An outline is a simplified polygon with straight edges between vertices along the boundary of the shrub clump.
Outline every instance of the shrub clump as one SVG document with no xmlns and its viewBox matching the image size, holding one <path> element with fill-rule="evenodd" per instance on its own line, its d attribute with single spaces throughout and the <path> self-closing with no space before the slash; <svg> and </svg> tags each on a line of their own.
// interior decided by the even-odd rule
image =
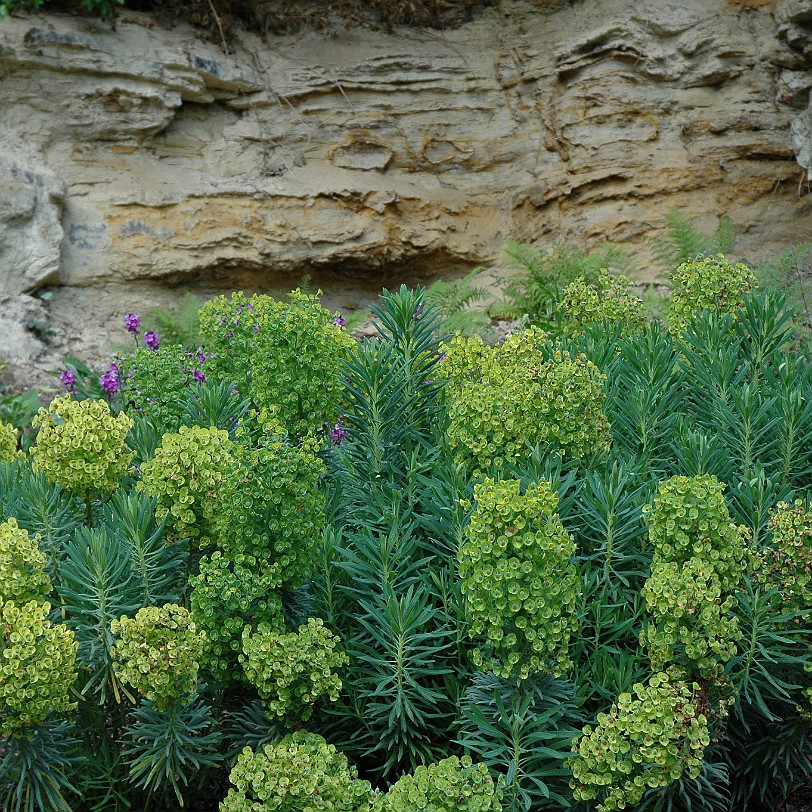
<svg viewBox="0 0 812 812">
<path fill-rule="evenodd" d="M 52 605 L 35 599 L 22 604 L 0 599 L 0 737 L 24 737 L 44 721 L 49 714 L 66 712 L 75 709 L 76 705 L 70 701 L 70 689 L 76 678 L 76 656 L 78 645 L 73 632 L 63 625 L 51 623 L 48 618 Z"/>
<path fill-rule="evenodd" d="M 314 703 L 324 696 L 336 702 L 343 683 L 334 670 L 348 663 L 349 657 L 339 648 L 340 640 L 326 628 L 320 618 L 309 618 L 306 624 L 301 625 L 297 633 L 281 634 L 265 623 L 253 630 L 246 625 L 242 635 L 243 651 L 239 658 L 249 682 L 255 686 L 270 714 L 278 718 L 293 717 L 306 721 L 311 717 Z"/>
<path fill-rule="evenodd" d="M 531 483 L 522 495 L 518 480 L 496 482 L 488 479 L 474 488 L 475 506 L 465 538 L 458 552 L 459 573 L 471 637 L 484 635 L 485 643 L 474 650 L 474 664 L 505 678 L 518 674 L 523 680 L 535 672 L 548 672 L 558 676 L 569 668 L 568 647 L 570 637 L 576 629 L 575 607 L 579 590 L 579 578 L 571 559 L 576 550 L 575 544 L 564 528 L 556 512 L 558 497 L 547 482 Z"/>
<path fill-rule="evenodd" d="M 221 490 L 232 464 L 232 444 L 227 431 L 215 428 L 181 426 L 178 432 L 164 435 L 154 457 L 141 465 L 141 479 L 138 488 L 159 499 L 155 517 L 160 519 L 168 515 L 172 535 L 177 539 L 189 538 L 193 546 L 203 548 L 213 545 L 214 529 L 213 523 L 220 510 Z"/>
<path fill-rule="evenodd" d="M 48 409 L 41 408 L 31 424 L 39 430 L 35 441 L 30 450 L 35 470 L 41 471 L 49 482 L 55 483 L 76 494 L 85 495 L 97 492 L 112 494 L 119 486 L 120 480 L 128 471 L 133 455 L 126 447 L 126 437 L 134 423 L 124 412 L 113 417 L 107 402 L 102 400 L 73 400 L 69 395 L 54 398 Z"/>
<path fill-rule="evenodd" d="M 448 374 L 449 441 L 458 458 L 471 464 L 473 476 L 480 474 L 502 459 L 513 461 L 526 456 L 528 443 L 541 445 L 551 452 L 559 452 L 564 458 L 580 460 L 609 449 L 610 427 L 604 409 L 604 376 L 592 362 L 581 356 L 574 359 L 557 349 L 546 359 L 540 349 L 545 336 L 537 327 L 509 336 L 501 346 L 487 347 L 478 336 L 470 338 L 457 337 L 442 348 L 446 356 L 442 369 Z"/>
<path fill-rule="evenodd" d="M 565 316 L 564 326 L 567 333 L 574 335 L 583 332 L 586 327 L 601 322 L 620 325 L 625 333 L 638 331 L 644 327 L 646 320 L 644 306 L 642 300 L 630 292 L 631 281 L 626 275 L 614 275 L 604 268 L 600 270 L 595 285 L 590 285 L 586 277 L 580 277 L 565 288 L 560 306 Z"/>
<path fill-rule="evenodd" d="M 242 649 L 242 632 L 246 625 L 263 625 L 270 630 L 280 633 L 284 633 L 284 622 L 281 599 L 277 591 L 280 584 L 277 571 L 268 569 L 252 555 L 237 554 L 232 560 L 215 550 L 210 556 L 204 556 L 200 562 L 198 575 L 191 578 L 191 609 L 195 622 L 205 639 L 200 663 L 220 682 L 227 682 L 239 673 L 238 657 Z"/>
<path fill-rule="evenodd" d="M 757 280 L 751 269 L 743 262 L 732 263 L 721 253 L 716 256 L 700 257 L 684 262 L 675 269 L 670 277 L 672 288 L 668 306 L 668 322 L 671 333 L 680 334 L 691 317 L 704 309 L 717 309 L 722 312 L 730 312 L 743 305 L 743 296 L 757 286 Z"/>
<path fill-rule="evenodd" d="M 282 439 L 263 439 L 256 448 L 238 446 L 235 450 L 235 462 L 220 491 L 220 506 L 215 523 L 218 547 L 228 558 L 240 554 L 253 556 L 263 562 L 263 568 L 272 571 L 287 588 L 295 588 L 309 575 L 312 566 L 311 553 L 316 539 L 320 537 L 325 521 L 325 499 L 318 482 L 324 471 L 324 464 L 308 445 L 294 446 Z"/>
<path fill-rule="evenodd" d="M 47 558 L 37 544 L 38 537 L 31 539 L 27 530 L 19 527 L 14 517 L 0 524 L 0 598 L 5 601 L 14 601 L 19 607 L 33 600 L 43 603 L 52 589 L 52 583 L 46 572 Z"/>
<path fill-rule="evenodd" d="M 342 364 L 354 342 L 334 321 L 333 315 L 319 304 L 318 297 L 297 290 L 289 293 L 287 302 L 276 302 L 271 297 L 258 295 L 247 297 L 242 293 L 217 297 L 204 304 L 200 311 L 200 324 L 206 347 L 213 355 L 209 367 L 220 380 L 248 381 L 248 394 L 258 408 L 277 418 L 294 439 L 320 434 L 326 425 L 333 425 L 339 418 L 341 396 Z"/>
<path fill-rule="evenodd" d="M 140 609 L 134 618 L 124 616 L 111 622 L 111 632 L 118 637 L 112 648 L 113 668 L 122 682 L 129 685 L 146 699 L 152 701 L 157 709 L 163 709 L 176 702 L 184 703 L 190 700 L 196 692 L 198 671 L 203 641 L 188 610 L 175 604 L 166 604 L 162 607 L 147 607 Z"/>
<path fill-rule="evenodd" d="M 161 432 L 177 431 L 182 417 L 181 403 L 189 386 L 194 380 L 194 373 L 189 358 L 181 345 L 166 345 L 156 349 L 140 346 L 130 355 L 119 360 L 118 365 L 121 384 L 121 393 L 131 408 L 146 415 Z"/>
<path fill-rule="evenodd" d="M 357 779 L 357 769 L 350 766 L 346 757 L 318 735 L 301 729 L 255 752 L 249 747 L 244 748 L 229 776 L 230 781 L 234 785 L 220 805 L 220 812 L 313 812 L 328 810 L 332 812 L 360 812 L 370 810 L 374 795 L 369 782 Z"/>
<path fill-rule="evenodd" d="M 384 812 L 502 812 L 501 800 L 502 792 L 495 784 L 484 764 L 474 764 L 469 756 L 452 756 L 436 763 L 418 766 L 413 775 L 407 774 L 401 777 L 389 790 L 384 799 Z"/>
<path fill-rule="evenodd" d="M 660 672 L 653 675 L 647 686 L 639 683 L 633 686 L 634 697 L 630 692 L 621 694 L 608 713 L 598 713 L 596 727 L 584 726 L 581 737 L 573 743 L 573 756 L 565 763 L 573 772 L 571 786 L 576 801 L 598 800 L 597 811 L 604 812 L 636 806 L 649 788 L 665 787 L 685 774 L 696 779 L 701 769 L 704 751 L 710 742 L 708 720 L 701 710 L 700 686 L 694 682 L 690 687 L 673 673 Z"/>
</svg>

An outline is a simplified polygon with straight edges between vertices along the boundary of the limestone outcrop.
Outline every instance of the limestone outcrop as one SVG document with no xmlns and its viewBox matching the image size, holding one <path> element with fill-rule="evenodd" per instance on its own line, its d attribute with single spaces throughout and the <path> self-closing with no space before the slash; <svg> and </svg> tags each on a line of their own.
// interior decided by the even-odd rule
<svg viewBox="0 0 812 812">
<path fill-rule="evenodd" d="M 394 279 L 458 271 L 498 260 L 506 237 L 545 242 L 637 242 L 662 230 L 668 210 L 681 208 L 712 227 L 721 213 L 731 216 L 745 248 L 788 240 L 812 227 L 808 174 L 812 163 L 812 0 L 577 0 L 546 3 L 504 0 L 459 28 L 441 31 L 401 29 L 391 35 L 356 28 L 267 38 L 236 32 L 226 51 L 185 26 L 164 31 L 146 15 L 126 12 L 117 23 L 57 15 L 17 15 L 0 22 L 0 283 L 9 319 L 14 297 L 53 286 L 54 353 L 83 340 L 72 320 L 80 313 L 101 330 L 114 315 L 93 308 L 121 291 L 131 306 L 163 297 L 169 285 L 199 289 L 279 286 L 308 273 L 320 284 L 378 287 Z"/>
</svg>

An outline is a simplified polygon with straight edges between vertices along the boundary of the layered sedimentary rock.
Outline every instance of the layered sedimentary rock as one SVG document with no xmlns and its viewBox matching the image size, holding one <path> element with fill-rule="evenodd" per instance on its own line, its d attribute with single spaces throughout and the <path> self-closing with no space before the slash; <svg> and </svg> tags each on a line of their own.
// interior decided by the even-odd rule
<svg viewBox="0 0 812 812">
<path fill-rule="evenodd" d="M 63 16 L 18 16 L 0 22 L 0 283 L 8 314 L 14 297 L 55 285 L 52 315 L 81 288 L 108 292 L 82 297 L 91 321 L 103 323 L 108 316 L 92 312 L 116 285 L 137 298 L 168 285 L 221 288 L 282 284 L 307 272 L 326 285 L 332 279 L 363 279 L 371 287 L 405 274 L 439 274 L 497 260 L 506 237 L 545 242 L 637 241 L 661 231 L 669 209 L 682 209 L 713 226 L 719 214 L 730 214 L 746 247 L 799 235 L 812 221 L 812 200 L 805 175 L 812 164 L 812 0 L 503 1 L 453 30 L 398 30 L 392 34 L 337 27 L 334 31 L 264 39 L 238 32 L 226 51 L 184 27 L 162 30 L 148 16 L 126 13 L 115 26 L 96 20 Z M 71 338 L 66 324 L 55 324 L 58 335 Z"/>
</svg>

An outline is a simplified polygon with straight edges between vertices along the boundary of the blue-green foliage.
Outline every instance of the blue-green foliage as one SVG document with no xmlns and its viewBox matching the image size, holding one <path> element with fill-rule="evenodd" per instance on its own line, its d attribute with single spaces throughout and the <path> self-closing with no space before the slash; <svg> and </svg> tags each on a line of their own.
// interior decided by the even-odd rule
<svg viewBox="0 0 812 812">
<path fill-rule="evenodd" d="M 555 290 L 545 292 L 539 311 L 562 338 L 539 336 L 533 352 L 514 359 L 522 381 L 557 372 L 559 409 L 575 384 L 561 371 L 588 360 L 606 377 L 594 376 L 602 415 L 578 430 L 601 441 L 601 453 L 572 459 L 549 444 L 511 436 L 511 458 L 483 457 L 474 476 L 459 447 L 460 425 L 452 425 L 445 321 L 421 290 L 385 292 L 373 313 L 378 335 L 356 343 L 314 297 L 297 292 L 284 303 L 239 294 L 203 309 L 203 332 L 213 341 L 189 360 L 199 374 L 182 381 L 180 350 L 140 350 L 120 367 L 148 372 L 158 390 L 166 361 L 167 390 L 151 402 L 113 398 L 113 409 L 142 408 L 126 440 L 134 461 L 113 489 L 80 500 L 33 471 L 28 456 L 0 464 L 0 519 L 15 518 L 41 548 L 52 585 L 49 622 L 66 625 L 78 639 L 76 707 L 0 744 L 0 806 L 25 811 L 201 808 L 232 776 L 227 809 L 303 809 L 304 797 L 328 799 L 336 808 L 372 812 L 425 802 L 427 809 L 475 809 L 481 795 L 494 810 L 558 810 L 592 797 L 604 810 L 629 797 L 639 812 L 778 808 L 797 780 L 810 776 L 812 576 L 807 520 L 812 482 L 812 368 L 783 295 L 768 290 L 746 293 L 739 307 L 693 311 L 677 333 L 653 323 L 631 334 L 617 323 L 563 330 Z M 159 709 L 138 699 L 113 669 L 113 620 L 174 603 L 201 639 L 188 672 L 198 674 L 197 693 Z M 173 432 L 218 432 L 229 450 L 193 496 L 205 508 L 206 545 L 193 544 L 201 518 L 174 527 L 142 485 Z M 510 605 L 482 585 L 521 590 L 525 580 L 494 575 L 498 567 L 525 566 L 530 583 L 545 555 L 516 553 L 520 522 L 532 522 L 539 545 L 555 540 L 568 565 L 547 576 L 567 583 L 568 609 L 528 624 L 519 609 L 484 619 L 471 606 Z M 502 677 L 476 666 L 482 647 L 509 651 L 513 621 L 521 621 L 528 652 L 541 631 L 556 641 L 562 675 L 545 660 Z M 316 673 L 318 657 L 276 648 L 314 619 L 341 653 L 333 673 Z M 307 695 L 307 731 L 299 714 L 264 710 L 277 671 L 283 684 L 331 686 Z M 163 483 L 181 499 L 199 460 L 183 446 Z M 499 438 L 503 414 L 474 409 L 465 436 Z M 696 631 L 715 621 L 719 651 L 696 658 Z M 271 755 L 298 753 L 295 798 Z M 486 475 L 500 486 L 486 521 L 475 512 Z M 513 502 L 541 490 L 546 509 L 526 518 Z M 464 588 L 456 567 L 460 548 L 479 551 Z M 468 398 L 481 397 L 482 368 L 451 369 L 471 383 Z M 560 282 L 585 257 L 558 251 Z M 699 576 L 715 587 L 698 601 L 689 600 Z"/>
</svg>

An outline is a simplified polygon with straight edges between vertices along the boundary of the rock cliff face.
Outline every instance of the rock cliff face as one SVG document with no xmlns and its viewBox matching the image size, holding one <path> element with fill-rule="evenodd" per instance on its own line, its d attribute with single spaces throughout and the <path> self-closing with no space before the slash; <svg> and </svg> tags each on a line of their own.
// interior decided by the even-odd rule
<svg viewBox="0 0 812 812">
<path fill-rule="evenodd" d="M 36 15 L 7 18 L 0 26 L 0 293 L 5 303 L 5 330 L 0 324 L 0 353 L 13 363 L 52 363 L 32 335 L 22 348 L 11 336 L 21 323 L 49 317 L 56 331 L 52 351 L 81 348 L 88 339 L 77 318 L 102 328 L 142 302 L 165 301 L 168 285 L 205 290 L 286 285 L 308 272 L 319 284 L 379 286 L 396 278 L 456 271 L 498 260 L 506 237 L 545 242 L 638 242 L 662 229 L 668 210 L 679 207 L 713 226 L 718 214 L 729 213 L 746 247 L 790 239 L 812 225 L 809 173 L 812 166 L 812 0 L 569 0 L 555 4 L 505 0 L 455 31 L 399 30 L 393 36 L 355 28 L 266 39 L 240 33 L 227 50 L 198 39 L 190 28 L 160 29 L 145 15 L 126 13 L 113 28 L 98 20 Z M 54 293 L 48 314 L 32 295 L 46 286 Z"/>
</svg>

